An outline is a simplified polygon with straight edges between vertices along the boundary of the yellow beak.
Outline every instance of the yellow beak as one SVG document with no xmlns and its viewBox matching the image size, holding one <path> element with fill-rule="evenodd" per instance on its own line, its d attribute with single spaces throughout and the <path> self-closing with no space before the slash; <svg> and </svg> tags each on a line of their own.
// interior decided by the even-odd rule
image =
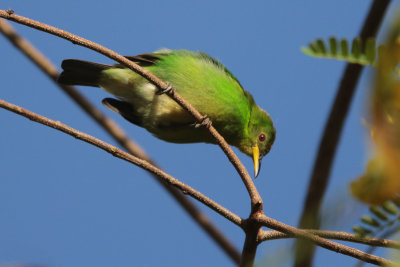
<svg viewBox="0 0 400 267">
<path fill-rule="evenodd" d="M 261 167 L 261 158 L 260 158 L 258 145 L 257 144 L 252 147 L 253 154 L 254 172 L 254 176 L 256 179 L 258 175 Z"/>
</svg>

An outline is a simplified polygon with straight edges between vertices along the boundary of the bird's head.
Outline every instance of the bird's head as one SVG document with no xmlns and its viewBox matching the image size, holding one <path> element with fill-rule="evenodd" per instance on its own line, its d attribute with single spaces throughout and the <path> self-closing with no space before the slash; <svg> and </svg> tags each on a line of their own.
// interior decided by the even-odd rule
<svg viewBox="0 0 400 267">
<path fill-rule="evenodd" d="M 258 175 L 261 167 L 261 163 L 262 159 L 270 150 L 274 142 L 276 132 L 271 119 L 269 115 L 263 110 L 256 105 L 253 106 L 247 130 L 247 137 L 245 143 L 241 146 L 241 150 L 248 155 L 253 158 L 254 167 L 254 171 L 255 179 Z"/>
</svg>

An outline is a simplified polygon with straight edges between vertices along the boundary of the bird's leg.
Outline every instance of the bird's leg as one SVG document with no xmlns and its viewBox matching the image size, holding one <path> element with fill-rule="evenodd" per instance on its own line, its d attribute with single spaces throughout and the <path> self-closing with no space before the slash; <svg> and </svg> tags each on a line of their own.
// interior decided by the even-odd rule
<svg viewBox="0 0 400 267">
<path fill-rule="evenodd" d="M 200 122 L 196 122 L 193 124 L 192 124 L 195 128 L 199 128 L 204 126 L 204 127 L 208 128 L 212 125 L 212 121 L 209 119 L 207 115 L 203 116 L 203 117 Z"/>
<path fill-rule="evenodd" d="M 171 83 L 167 82 L 166 83 L 166 87 L 162 89 L 160 89 L 155 93 L 158 95 L 160 95 L 170 92 L 170 91 L 175 92 L 176 89 L 173 87 Z"/>
</svg>

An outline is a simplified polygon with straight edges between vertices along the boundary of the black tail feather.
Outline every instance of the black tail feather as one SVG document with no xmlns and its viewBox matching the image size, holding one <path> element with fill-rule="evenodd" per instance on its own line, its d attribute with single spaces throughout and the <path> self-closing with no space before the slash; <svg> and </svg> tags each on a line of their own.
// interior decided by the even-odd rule
<svg viewBox="0 0 400 267">
<path fill-rule="evenodd" d="M 96 88 L 99 84 L 99 82 L 101 75 L 101 71 L 111 68 L 111 66 L 102 64 L 85 61 L 81 60 L 71 59 L 67 59 L 62 62 L 61 66 L 63 70 L 58 79 L 59 84 L 72 85 L 95 86 Z"/>
</svg>

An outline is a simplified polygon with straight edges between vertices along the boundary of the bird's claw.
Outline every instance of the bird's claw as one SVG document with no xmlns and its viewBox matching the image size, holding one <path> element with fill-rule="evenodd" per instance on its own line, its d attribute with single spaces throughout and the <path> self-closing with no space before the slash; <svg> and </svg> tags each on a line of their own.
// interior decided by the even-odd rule
<svg viewBox="0 0 400 267">
<path fill-rule="evenodd" d="M 160 89 L 155 93 L 158 95 L 160 95 L 170 92 L 170 91 L 175 92 L 176 89 L 168 82 L 166 83 L 166 87 L 162 89 Z"/>
<path fill-rule="evenodd" d="M 195 128 L 205 127 L 208 128 L 212 125 L 212 121 L 209 119 L 207 115 L 203 116 L 203 117 L 200 122 L 196 122 L 193 124 Z"/>
</svg>

